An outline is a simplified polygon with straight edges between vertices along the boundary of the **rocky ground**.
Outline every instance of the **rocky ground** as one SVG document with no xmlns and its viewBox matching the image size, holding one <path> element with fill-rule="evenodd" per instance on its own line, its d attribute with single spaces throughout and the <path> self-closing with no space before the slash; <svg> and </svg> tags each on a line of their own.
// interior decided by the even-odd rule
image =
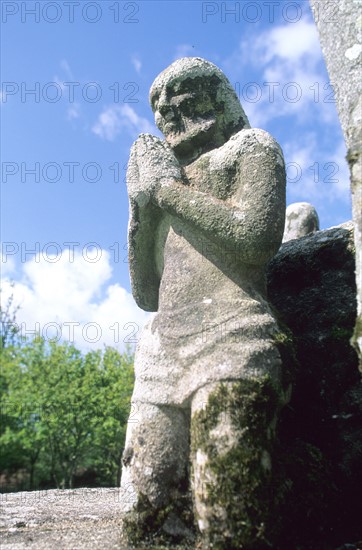
<svg viewBox="0 0 362 550">
<path fill-rule="evenodd" d="M 125 550 L 129 548 L 122 542 L 120 518 L 120 488 L 99 488 L 95 489 L 83 488 L 74 490 L 52 490 L 1 494 L 0 519 L 0 546 L 2 550 L 21 550 L 25 549 L 42 550 L 54 549 L 59 550 L 105 550 Z M 152 550 L 163 550 L 159 547 Z"/>
<path fill-rule="evenodd" d="M 46 491 L 13 493 L 1 495 L 1 548 L 14 550 L 33 548 L 39 550 L 53 548 L 64 549 L 106 548 L 110 550 L 122 548 L 120 536 L 119 501 L 119 489 L 115 488 L 107 489 L 50 490 Z"/>
</svg>

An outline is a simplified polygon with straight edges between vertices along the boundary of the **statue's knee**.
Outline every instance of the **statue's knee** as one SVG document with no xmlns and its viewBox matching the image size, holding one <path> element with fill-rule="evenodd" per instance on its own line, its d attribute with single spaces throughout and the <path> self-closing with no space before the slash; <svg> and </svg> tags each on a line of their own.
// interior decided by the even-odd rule
<svg viewBox="0 0 362 550">
<path fill-rule="evenodd" d="M 131 433 L 128 437 L 122 460 L 124 471 L 123 479 L 132 480 L 137 492 L 146 496 L 152 505 L 158 506 L 169 498 L 170 490 L 178 485 L 186 478 L 189 455 L 189 422 L 182 410 L 166 407 L 159 407 L 151 405 L 145 405 L 139 408 L 139 421 L 131 429 Z"/>
</svg>

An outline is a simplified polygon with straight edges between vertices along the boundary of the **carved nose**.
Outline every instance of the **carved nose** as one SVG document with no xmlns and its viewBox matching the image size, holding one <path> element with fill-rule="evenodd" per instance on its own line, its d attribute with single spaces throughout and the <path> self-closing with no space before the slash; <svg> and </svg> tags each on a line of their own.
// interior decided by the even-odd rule
<svg viewBox="0 0 362 550">
<path fill-rule="evenodd" d="M 168 119 L 173 116 L 173 112 L 172 108 L 168 102 L 164 101 L 159 101 L 158 108 L 158 110 L 163 117 L 167 119 Z"/>
</svg>

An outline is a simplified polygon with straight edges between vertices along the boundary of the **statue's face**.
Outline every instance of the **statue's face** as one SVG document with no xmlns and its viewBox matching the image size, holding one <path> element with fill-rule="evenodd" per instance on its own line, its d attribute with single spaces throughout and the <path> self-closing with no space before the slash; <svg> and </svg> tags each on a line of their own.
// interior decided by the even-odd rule
<svg viewBox="0 0 362 550">
<path fill-rule="evenodd" d="M 184 79 L 178 78 L 167 82 L 152 91 L 151 100 L 152 107 L 155 114 L 155 121 L 157 126 L 164 135 L 167 141 L 174 150 L 176 155 L 182 160 L 190 159 L 203 149 L 206 144 L 213 140 L 218 126 L 218 118 L 214 104 L 207 90 L 206 84 L 201 81 L 185 77 Z"/>
</svg>

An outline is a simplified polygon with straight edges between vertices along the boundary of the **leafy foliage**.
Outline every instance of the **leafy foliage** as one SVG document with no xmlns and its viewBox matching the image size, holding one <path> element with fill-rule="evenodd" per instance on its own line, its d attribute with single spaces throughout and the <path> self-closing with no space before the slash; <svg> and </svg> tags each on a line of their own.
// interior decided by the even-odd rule
<svg viewBox="0 0 362 550">
<path fill-rule="evenodd" d="M 80 474 L 88 473 L 87 485 L 117 485 L 120 479 L 121 457 L 124 445 L 126 425 L 130 407 L 130 400 L 134 381 L 132 352 L 128 350 L 122 354 L 112 347 L 83 354 L 70 343 L 58 343 L 37 338 L 25 342 L 15 338 L 16 334 L 9 329 L 1 344 L 1 367 L 0 389 L 2 406 L 1 413 L 0 443 L 2 451 L 0 457 L 0 471 L 4 476 L 22 472 L 22 484 L 16 483 L 16 488 L 33 489 L 44 487 L 73 487 Z M 9 309 L 1 311 L 1 319 L 8 322 L 9 315 Z"/>
</svg>

